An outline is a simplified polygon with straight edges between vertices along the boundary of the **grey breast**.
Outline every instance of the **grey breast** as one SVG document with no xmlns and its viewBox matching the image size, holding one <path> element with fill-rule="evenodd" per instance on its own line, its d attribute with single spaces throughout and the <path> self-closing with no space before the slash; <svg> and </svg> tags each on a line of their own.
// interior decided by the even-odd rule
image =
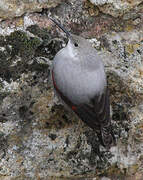
<svg viewBox="0 0 143 180">
<path fill-rule="evenodd" d="M 84 103 L 88 103 L 92 97 L 103 92 L 106 85 L 106 78 L 103 65 L 102 64 L 97 68 L 90 70 L 90 68 L 88 68 L 88 63 L 87 66 L 78 62 L 74 62 L 71 58 L 71 57 L 67 55 L 66 56 L 64 51 L 67 50 L 64 48 L 58 52 L 54 59 L 54 68 L 53 68 L 55 80 L 57 86 L 62 93 L 70 100 L 74 103 L 77 104 Z M 94 64 L 95 59 L 93 60 L 92 61 L 92 69 Z"/>
</svg>

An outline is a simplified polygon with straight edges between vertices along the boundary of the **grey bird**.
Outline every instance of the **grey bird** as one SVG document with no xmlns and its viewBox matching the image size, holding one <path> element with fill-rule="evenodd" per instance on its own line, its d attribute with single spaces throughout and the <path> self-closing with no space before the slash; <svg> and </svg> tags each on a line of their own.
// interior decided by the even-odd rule
<svg viewBox="0 0 143 180">
<path fill-rule="evenodd" d="M 54 88 L 56 92 L 60 97 L 80 119 L 96 132 L 101 145 L 109 149 L 113 142 L 114 136 L 112 132 L 111 122 L 110 117 L 110 111 L 109 94 L 108 92 L 106 76 L 103 63 L 96 50 L 92 46 L 90 42 L 82 37 L 69 33 L 68 31 L 53 19 L 50 18 L 57 26 L 65 32 L 69 40 L 65 48 L 61 49 L 56 55 L 53 60 L 52 73 L 52 77 Z"/>
</svg>

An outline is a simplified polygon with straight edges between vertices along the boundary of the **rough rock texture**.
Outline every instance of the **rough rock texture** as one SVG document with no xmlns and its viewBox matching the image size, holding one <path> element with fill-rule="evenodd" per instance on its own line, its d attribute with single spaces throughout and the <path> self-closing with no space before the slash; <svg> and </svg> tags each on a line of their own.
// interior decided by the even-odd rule
<svg viewBox="0 0 143 180">
<path fill-rule="evenodd" d="M 102 13 L 100 9 L 109 4 L 115 6 L 117 1 L 108 2 L 102 1 L 95 1 L 96 7 L 88 1 L 63 1 L 57 6 L 57 1 L 52 5 L 56 8 L 43 9 L 41 13 L 34 13 L 10 20 L 0 22 L 0 179 L 5 180 L 46 179 L 96 180 L 142 180 L 143 174 L 143 91 L 143 27 L 142 4 L 138 1 L 121 1 L 121 5 L 127 5 L 121 17 L 114 16 L 114 17 Z M 98 51 L 104 62 L 107 74 L 112 108 L 112 122 L 117 141 L 117 145 L 111 148 L 109 153 L 101 146 L 100 147 L 103 157 L 101 162 L 96 153 L 97 141 L 96 134 L 75 116 L 67 111 L 54 96 L 50 76 L 50 68 L 54 55 L 66 44 L 67 40 L 62 32 L 47 19 L 49 14 L 54 17 L 58 17 L 63 24 L 72 32 L 83 36 L 90 39 L 90 40 Z M 118 14 L 119 10 L 113 9 Z M 24 13 L 28 10 L 24 8 Z M 134 2 L 134 6 L 130 7 Z M 138 16 L 134 16 L 138 12 Z M 128 16 L 130 14 L 134 15 Z"/>
<path fill-rule="evenodd" d="M 0 17 L 1 21 L 3 19 L 12 18 L 23 15 L 24 13 L 37 11 L 41 11 L 43 7 L 44 8 L 48 8 L 55 7 L 62 1 L 58 0 L 38 0 L 40 1 L 33 0 L 35 1 L 27 0 L 4 0 L 6 1 L 0 0 Z"/>
<path fill-rule="evenodd" d="M 90 2 L 97 6 L 103 13 L 111 15 L 115 17 L 123 16 L 124 14 L 128 13 L 128 16 L 137 16 L 136 13 L 141 9 L 143 0 L 117 0 L 119 1 L 115 0 L 90 0 Z"/>
</svg>

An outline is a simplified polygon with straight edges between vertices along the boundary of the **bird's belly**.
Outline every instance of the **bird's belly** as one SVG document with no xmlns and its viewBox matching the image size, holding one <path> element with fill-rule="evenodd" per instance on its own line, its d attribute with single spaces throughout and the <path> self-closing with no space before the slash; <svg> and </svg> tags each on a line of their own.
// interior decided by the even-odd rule
<svg viewBox="0 0 143 180">
<path fill-rule="evenodd" d="M 56 79 L 55 77 L 56 84 L 58 88 L 62 93 L 65 96 L 73 103 L 75 104 L 88 103 L 92 97 L 93 97 L 103 89 L 105 85 L 105 80 L 100 80 L 101 77 L 99 77 L 98 72 L 91 72 L 81 71 L 70 68 L 69 67 L 68 71 L 63 69 L 59 74 L 56 74 Z M 57 70 L 56 73 L 58 72 Z"/>
</svg>

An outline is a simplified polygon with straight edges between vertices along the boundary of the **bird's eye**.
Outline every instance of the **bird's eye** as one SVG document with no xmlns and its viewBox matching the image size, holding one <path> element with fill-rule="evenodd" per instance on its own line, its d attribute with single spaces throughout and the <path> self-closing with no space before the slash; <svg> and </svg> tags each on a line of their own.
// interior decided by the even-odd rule
<svg viewBox="0 0 143 180">
<path fill-rule="evenodd" d="M 73 44 L 75 45 L 73 46 L 78 47 L 78 44 L 76 43 Z"/>
</svg>

